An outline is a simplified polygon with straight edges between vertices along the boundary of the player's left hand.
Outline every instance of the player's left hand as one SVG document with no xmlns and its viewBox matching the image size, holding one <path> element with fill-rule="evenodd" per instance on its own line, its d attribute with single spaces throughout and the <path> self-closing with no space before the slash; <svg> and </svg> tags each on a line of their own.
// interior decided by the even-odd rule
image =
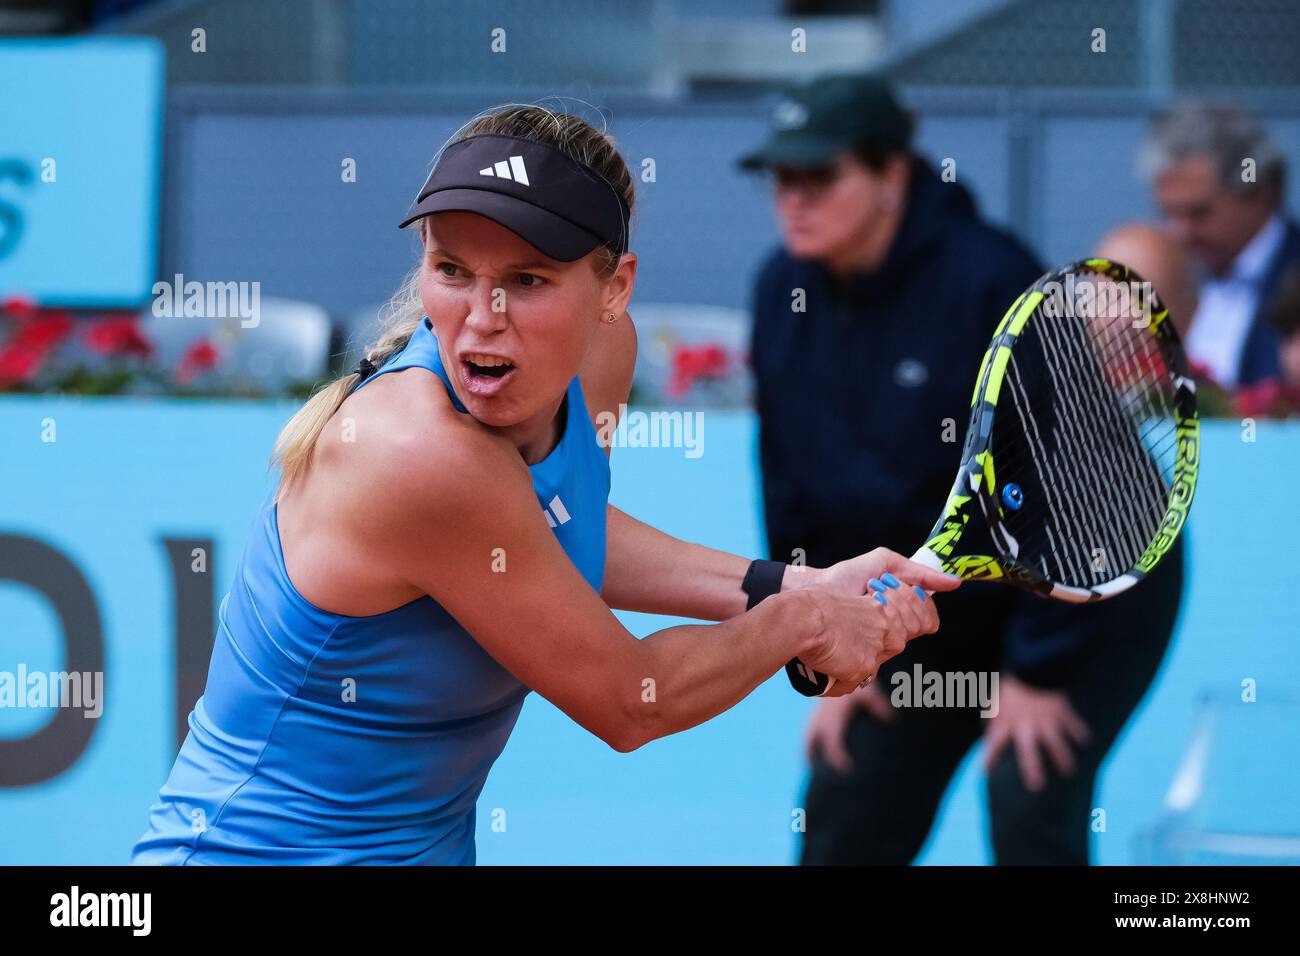
<svg viewBox="0 0 1300 956">
<path fill-rule="evenodd" d="M 998 709 L 985 732 L 986 751 L 985 772 L 993 767 L 1001 753 L 1009 744 L 1014 746 L 1021 777 L 1028 791 L 1038 791 L 1045 785 L 1047 777 L 1041 753 L 1046 753 L 1062 776 L 1069 776 L 1074 772 L 1075 764 L 1071 742 L 1080 746 L 1089 740 L 1090 731 L 1063 691 L 1035 688 L 1005 673 L 998 680 Z"/>
</svg>

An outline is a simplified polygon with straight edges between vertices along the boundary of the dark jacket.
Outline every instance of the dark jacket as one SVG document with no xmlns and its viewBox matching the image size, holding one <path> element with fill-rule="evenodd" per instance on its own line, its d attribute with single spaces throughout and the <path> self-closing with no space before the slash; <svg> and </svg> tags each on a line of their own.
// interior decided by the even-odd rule
<svg viewBox="0 0 1300 956">
<path fill-rule="evenodd" d="M 768 255 L 754 288 L 751 360 L 755 375 L 764 509 L 770 556 L 786 562 L 798 557 L 821 568 L 883 545 L 909 555 L 927 538 L 956 475 L 978 368 L 995 326 L 1016 297 L 1045 271 L 1031 253 L 1013 237 L 980 219 L 969 192 L 960 184 L 943 182 L 927 162 L 916 160 L 901 228 L 880 270 L 839 283 L 820 263 L 795 260 L 781 247 Z M 1033 622 L 1049 603 L 1001 585 L 970 583 L 938 602 L 944 624 L 1005 632 L 1004 663 L 1021 677 L 1045 685 L 1059 683 L 1088 637 L 1087 628 L 1063 627 L 1087 610 L 1051 608 L 1053 635 L 1041 635 Z M 797 289 L 806 294 L 806 312 L 791 311 Z M 1017 626 L 1005 627 L 1013 613 L 1021 619 Z"/>
<path fill-rule="evenodd" d="M 900 231 L 880 270 L 838 284 L 821 263 L 795 260 L 781 247 L 765 260 L 754 291 L 751 360 L 755 375 L 765 513 L 770 551 L 786 561 L 800 547 L 811 564 L 824 565 L 861 553 L 866 546 L 886 545 L 909 553 L 925 540 L 955 476 L 979 363 L 996 325 L 1015 297 L 1044 271 L 1034 256 L 1012 237 L 982 221 L 965 186 L 943 182 L 927 163 L 916 161 Z M 794 289 L 806 293 L 806 311 L 792 312 Z"/>
<path fill-rule="evenodd" d="M 1289 268 L 1300 262 L 1300 228 L 1292 221 L 1287 221 L 1283 242 L 1270 260 L 1261 283 L 1256 307 L 1238 365 L 1238 385 L 1244 387 L 1281 377 L 1279 341 L 1268 317 L 1269 307 L 1283 276 Z"/>
</svg>

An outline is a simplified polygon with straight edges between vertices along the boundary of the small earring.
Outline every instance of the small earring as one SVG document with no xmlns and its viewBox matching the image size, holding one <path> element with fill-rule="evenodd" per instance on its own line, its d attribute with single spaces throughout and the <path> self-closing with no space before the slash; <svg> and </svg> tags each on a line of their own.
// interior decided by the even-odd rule
<svg viewBox="0 0 1300 956">
<path fill-rule="evenodd" d="M 617 321 L 617 315 L 612 312 L 607 313 L 608 318 L 603 320 L 606 324 L 612 324 Z"/>
</svg>

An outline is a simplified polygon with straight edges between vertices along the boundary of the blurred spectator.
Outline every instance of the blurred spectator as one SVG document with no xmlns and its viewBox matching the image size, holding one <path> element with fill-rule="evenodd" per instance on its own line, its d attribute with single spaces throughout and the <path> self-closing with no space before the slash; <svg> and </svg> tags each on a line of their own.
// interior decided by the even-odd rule
<svg viewBox="0 0 1300 956">
<path fill-rule="evenodd" d="M 1174 238 L 1192 251 L 1204 269 L 1199 300 L 1186 340 L 1189 356 L 1222 386 L 1232 391 L 1279 377 L 1279 340 L 1267 319 L 1268 305 L 1287 266 L 1300 260 L 1300 231 L 1282 210 L 1286 165 L 1284 156 L 1259 122 L 1245 111 L 1232 106 L 1192 103 L 1175 107 L 1156 118 L 1139 156 Z"/>
<path fill-rule="evenodd" d="M 1185 250 L 1158 227 L 1147 223 L 1135 222 L 1118 227 L 1105 235 L 1096 248 L 1095 255 L 1125 264 L 1151 285 L 1169 312 L 1169 317 L 1180 336 L 1185 340 L 1197 307 L 1198 294 L 1195 265 Z"/>
<path fill-rule="evenodd" d="M 1143 279 L 1150 282 L 1169 311 L 1170 319 L 1185 344 L 1192 318 L 1198 307 L 1198 270 L 1190 252 L 1172 239 L 1166 231 L 1148 223 L 1132 223 L 1120 226 L 1105 235 L 1096 248 L 1095 254 L 1128 265 Z M 1196 383 L 1198 410 L 1201 417 L 1229 417 L 1237 414 L 1234 398 L 1217 380 L 1206 365 L 1190 357 L 1189 364 Z"/>
<path fill-rule="evenodd" d="M 1265 380 L 1255 385 L 1241 390 L 1236 397 L 1235 410 L 1238 415 L 1253 417 L 1289 417 L 1300 415 L 1300 264 L 1290 268 L 1280 282 L 1277 293 L 1271 301 L 1268 311 L 1268 319 L 1280 342 L 1279 355 L 1280 372 L 1278 378 Z"/>
</svg>

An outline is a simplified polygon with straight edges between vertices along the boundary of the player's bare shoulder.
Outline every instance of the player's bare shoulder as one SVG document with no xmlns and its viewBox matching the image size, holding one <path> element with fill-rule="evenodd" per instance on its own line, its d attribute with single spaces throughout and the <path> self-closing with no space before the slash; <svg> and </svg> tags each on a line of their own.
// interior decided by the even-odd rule
<svg viewBox="0 0 1300 956">
<path fill-rule="evenodd" d="M 429 501 L 432 496 L 453 499 L 511 459 L 509 443 L 453 407 L 443 382 L 430 370 L 417 367 L 383 375 L 348 397 L 329 422 L 318 446 L 321 465 L 358 498 L 385 498 L 374 503 L 384 511 Z"/>
<path fill-rule="evenodd" d="M 439 579 L 447 562 L 458 562 L 485 540 L 501 540 L 501 527 L 531 521 L 544 525 L 526 465 L 511 442 L 453 406 L 442 381 L 426 368 L 411 368 L 385 375 L 351 397 L 336 413 L 336 433 L 326 455 L 349 460 L 338 465 L 330 483 L 344 494 L 347 518 L 355 539 L 366 541 L 367 560 L 385 575 L 427 589 L 429 576 Z M 345 429 L 354 429 L 350 443 L 344 441 Z"/>
</svg>

